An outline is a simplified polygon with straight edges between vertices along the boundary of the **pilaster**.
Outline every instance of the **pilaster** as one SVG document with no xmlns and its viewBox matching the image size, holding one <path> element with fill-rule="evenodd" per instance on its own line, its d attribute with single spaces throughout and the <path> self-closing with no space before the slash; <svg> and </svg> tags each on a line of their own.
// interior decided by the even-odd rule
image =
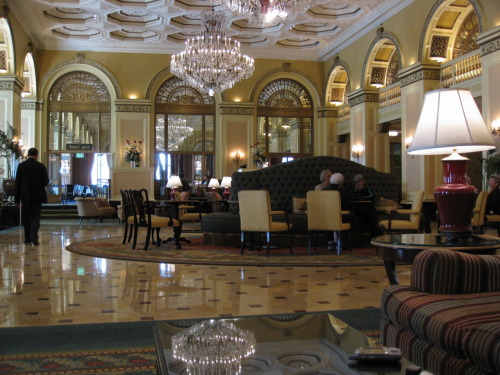
<svg viewBox="0 0 500 375">
<path fill-rule="evenodd" d="M 349 100 L 351 125 L 350 136 L 351 147 L 360 145 L 364 147 L 364 151 L 360 154 L 359 163 L 376 169 L 380 171 L 388 172 L 387 164 L 385 161 L 388 157 L 389 152 L 387 135 L 378 132 L 378 117 L 379 97 L 378 90 L 359 89 L 350 93 Z M 351 160 L 359 161 L 355 159 L 351 156 Z"/>
<path fill-rule="evenodd" d="M 440 87 L 440 66 L 438 65 L 417 63 L 399 71 L 399 77 L 401 84 L 401 121 L 402 133 L 401 137 L 403 150 L 405 150 L 405 140 L 409 137 L 413 137 L 420 115 L 425 93 Z M 436 186 L 441 185 L 443 181 L 441 162 L 441 157 L 437 156 L 417 156 L 407 155 L 406 152 L 402 156 L 402 163 L 403 199 L 410 199 L 414 192 L 424 189 L 425 199 L 433 199 L 433 192 Z"/>
<path fill-rule="evenodd" d="M 223 102 L 218 107 L 218 114 L 221 121 L 217 121 L 218 127 L 216 131 L 217 136 L 216 141 L 217 159 L 216 157 L 217 165 L 213 175 L 218 177 L 229 176 L 238 169 L 239 165 L 247 164 L 251 168 L 250 150 L 249 146 L 256 142 L 254 130 L 256 126 L 256 107 L 254 103 L 231 102 Z M 239 163 L 234 162 L 232 156 L 237 150 L 243 155 Z"/>
</svg>

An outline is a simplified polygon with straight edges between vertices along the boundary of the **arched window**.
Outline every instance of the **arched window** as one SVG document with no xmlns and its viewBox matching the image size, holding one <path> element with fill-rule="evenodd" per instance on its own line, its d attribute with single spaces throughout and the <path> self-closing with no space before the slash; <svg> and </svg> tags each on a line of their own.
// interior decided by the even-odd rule
<svg viewBox="0 0 500 375">
<path fill-rule="evenodd" d="M 257 131 L 257 139 L 267 155 L 270 164 L 275 164 L 293 158 L 312 156 L 313 152 L 312 140 L 313 136 L 313 112 L 311 96 L 304 86 L 292 79 L 280 79 L 271 82 L 263 88 L 258 98 L 257 107 L 258 122 Z"/>
<path fill-rule="evenodd" d="M 25 58 L 23 70 L 23 80 L 22 97 L 32 97 L 36 96 L 36 79 L 34 61 L 32 53 L 27 53 Z"/>
<path fill-rule="evenodd" d="M 155 179 L 165 181 L 173 174 L 178 175 L 188 180 L 201 180 L 204 174 L 212 175 L 214 171 L 215 131 L 215 103 L 213 98 L 198 91 L 177 77 L 171 77 L 159 89 L 155 99 L 155 114 L 156 118 L 155 131 Z"/>
<path fill-rule="evenodd" d="M 14 64 L 13 57 L 14 59 L 13 48 L 12 37 L 10 28 L 8 22 L 5 18 L 0 18 L 0 73 L 13 73 L 14 69 Z"/>
<path fill-rule="evenodd" d="M 53 84 L 48 95 L 48 146 L 49 176 L 54 194 L 64 194 L 64 187 L 68 184 L 85 186 L 86 194 L 98 194 L 99 189 L 108 184 L 109 172 L 108 168 L 112 166 L 110 150 L 111 134 L 111 96 L 105 84 L 96 76 L 88 72 L 76 71 L 61 76 Z M 105 156 L 106 162 L 101 162 Z"/>
</svg>

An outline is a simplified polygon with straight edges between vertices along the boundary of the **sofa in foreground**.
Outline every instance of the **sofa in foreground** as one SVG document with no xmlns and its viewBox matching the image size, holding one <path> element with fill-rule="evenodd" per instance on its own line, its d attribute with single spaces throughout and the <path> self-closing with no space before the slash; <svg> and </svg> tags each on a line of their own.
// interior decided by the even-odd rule
<svg viewBox="0 0 500 375">
<path fill-rule="evenodd" d="M 384 290 L 381 301 L 382 320 L 381 335 L 382 343 L 387 346 L 400 348 L 404 357 L 436 375 L 500 374 L 500 255 L 472 255 L 449 250 L 436 250 L 424 250 L 414 259 L 410 286 L 391 285 Z"/>
<path fill-rule="evenodd" d="M 239 190 L 269 190 L 273 211 L 284 211 L 287 215 L 280 215 L 272 218 L 276 221 L 284 221 L 288 218 L 291 222 L 294 235 L 294 241 L 302 241 L 301 245 L 305 244 L 307 240 L 302 236 L 307 234 L 307 220 L 304 203 L 306 198 L 307 191 L 312 190 L 318 184 L 321 171 L 329 168 L 333 173 L 340 172 L 345 176 L 345 184 L 350 184 L 355 175 L 362 174 L 370 188 L 378 199 L 383 198 L 388 201 L 397 202 L 401 201 L 401 187 L 396 177 L 387 173 L 380 172 L 374 169 L 349 160 L 330 156 L 315 156 L 296 160 L 256 170 L 241 172 L 235 172 L 232 176 L 232 183 L 230 201 L 237 201 Z M 205 243 L 224 245 L 233 245 L 239 243 L 240 224 L 237 204 L 231 204 L 228 213 L 213 213 L 204 216 L 201 222 Z M 356 240 L 356 236 L 351 236 L 351 240 Z"/>
</svg>

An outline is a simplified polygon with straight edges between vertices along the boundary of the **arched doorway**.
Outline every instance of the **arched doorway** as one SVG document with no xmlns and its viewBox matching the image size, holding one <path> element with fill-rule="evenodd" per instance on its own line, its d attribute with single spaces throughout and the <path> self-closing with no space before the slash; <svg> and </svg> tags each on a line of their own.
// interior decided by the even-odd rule
<svg viewBox="0 0 500 375">
<path fill-rule="evenodd" d="M 292 79 L 279 79 L 269 83 L 264 87 L 259 95 L 257 103 L 257 114 L 258 118 L 256 139 L 267 155 L 267 160 L 270 165 L 299 158 L 313 155 L 313 112 L 311 96 L 304 86 Z"/>
<path fill-rule="evenodd" d="M 111 165 L 112 157 L 110 153 L 111 131 L 111 101 L 109 92 L 103 82 L 93 74 L 86 72 L 79 71 L 67 73 L 56 80 L 49 91 L 48 100 L 48 135 L 47 144 L 49 176 L 51 181 L 48 194 L 55 195 L 63 195 L 69 187 L 74 188 L 76 193 L 80 195 L 109 195 L 109 169 Z"/>
</svg>

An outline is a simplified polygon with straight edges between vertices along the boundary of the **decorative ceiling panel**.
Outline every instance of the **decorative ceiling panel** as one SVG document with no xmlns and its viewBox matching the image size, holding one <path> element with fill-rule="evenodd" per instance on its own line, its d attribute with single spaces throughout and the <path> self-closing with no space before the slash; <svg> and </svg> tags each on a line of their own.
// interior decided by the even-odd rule
<svg viewBox="0 0 500 375">
<path fill-rule="evenodd" d="M 134 52 L 169 54 L 177 53 L 183 50 L 185 40 L 201 34 L 200 11 L 213 9 L 224 10 L 222 4 L 213 8 L 207 0 L 6 0 L 7 5 L 22 23 L 35 46 L 40 49 L 80 51 Z M 323 60 L 332 56 L 342 48 L 372 29 L 416 0 L 321 0 L 320 4 L 303 13 L 290 16 L 285 20 L 266 27 L 252 24 L 226 9 L 226 36 L 239 40 L 244 53 L 256 58 L 267 58 L 313 60 Z"/>
</svg>

